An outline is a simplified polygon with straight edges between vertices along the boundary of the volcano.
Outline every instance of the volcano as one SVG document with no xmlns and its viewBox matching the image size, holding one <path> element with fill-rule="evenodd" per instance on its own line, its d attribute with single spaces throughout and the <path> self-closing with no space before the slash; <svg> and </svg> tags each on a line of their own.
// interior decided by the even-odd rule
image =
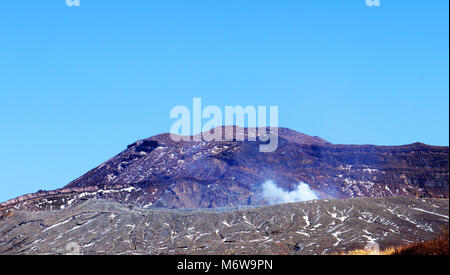
<svg viewBox="0 0 450 275">
<path fill-rule="evenodd" d="M 232 207 L 250 205 L 264 205 L 268 203 L 260 191 L 263 183 L 270 180 L 287 192 L 295 190 L 299 183 L 307 184 L 320 199 L 363 197 L 393 197 L 397 196 L 447 198 L 449 194 L 449 148 L 418 143 L 400 146 L 350 145 L 333 144 L 318 137 L 313 137 L 285 128 L 278 128 L 279 145 L 275 152 L 259 152 L 260 141 L 239 141 L 235 139 L 228 141 L 172 141 L 170 134 L 162 134 L 134 142 L 122 152 L 60 189 L 25 195 L 1 204 L 0 210 L 5 210 L 13 207 L 35 211 L 60 208 L 85 199 L 104 199 L 146 208 L 158 207 L 171 208 L 203 208 Z M 249 129 L 243 129 L 247 135 Z"/>
</svg>

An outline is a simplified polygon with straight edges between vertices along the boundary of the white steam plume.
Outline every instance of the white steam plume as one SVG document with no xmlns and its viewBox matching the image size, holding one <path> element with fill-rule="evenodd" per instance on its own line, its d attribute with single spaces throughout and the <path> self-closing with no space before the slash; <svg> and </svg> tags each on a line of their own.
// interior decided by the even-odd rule
<svg viewBox="0 0 450 275">
<path fill-rule="evenodd" d="M 292 191 L 286 191 L 276 185 L 273 181 L 270 180 L 263 183 L 262 188 L 262 194 L 264 198 L 269 204 L 273 204 L 293 202 L 306 201 L 311 200 L 318 199 L 318 197 L 314 191 L 310 189 L 310 188 L 306 183 L 300 182 L 296 189 Z"/>
</svg>

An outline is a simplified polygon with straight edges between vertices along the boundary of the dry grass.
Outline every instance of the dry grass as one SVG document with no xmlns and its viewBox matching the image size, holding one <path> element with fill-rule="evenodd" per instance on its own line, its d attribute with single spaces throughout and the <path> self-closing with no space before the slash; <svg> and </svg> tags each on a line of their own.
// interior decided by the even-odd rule
<svg viewBox="0 0 450 275">
<path fill-rule="evenodd" d="M 392 255 L 392 253 L 396 250 L 393 248 L 389 248 L 389 249 L 381 251 L 372 251 L 361 249 L 353 250 L 351 251 L 338 253 L 337 255 Z"/>
<path fill-rule="evenodd" d="M 449 255 L 449 231 L 445 230 L 440 237 L 424 242 L 411 244 L 398 247 L 391 247 L 384 250 L 378 251 L 372 251 L 360 249 L 346 252 L 339 253 L 336 255 Z"/>
<path fill-rule="evenodd" d="M 420 243 L 416 243 L 401 247 L 396 249 L 391 255 L 449 255 L 449 234 L 447 230 L 447 233 L 438 238 L 428 241 Z"/>
</svg>

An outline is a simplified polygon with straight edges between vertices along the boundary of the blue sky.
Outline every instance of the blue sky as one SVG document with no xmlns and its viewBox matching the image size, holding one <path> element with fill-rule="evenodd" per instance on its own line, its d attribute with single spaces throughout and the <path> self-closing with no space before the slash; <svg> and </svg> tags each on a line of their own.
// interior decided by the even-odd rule
<svg viewBox="0 0 450 275">
<path fill-rule="evenodd" d="M 118 153 L 136 140 L 168 131 L 173 122 L 168 115 L 174 105 L 191 106 L 193 97 L 201 97 L 204 105 L 279 105 L 279 125 L 312 135 L 316 135 L 335 143 L 398 145 L 419 141 L 437 145 L 449 145 L 449 72 L 448 1 L 381 0 L 381 7 L 367 7 L 364 0 L 267 1 L 263 0 L 203 0 L 157 1 L 81 0 L 81 7 L 67 7 L 64 0 L 38 1 L 4 0 L 0 9 L 0 201 L 41 189 L 59 188 Z"/>
</svg>

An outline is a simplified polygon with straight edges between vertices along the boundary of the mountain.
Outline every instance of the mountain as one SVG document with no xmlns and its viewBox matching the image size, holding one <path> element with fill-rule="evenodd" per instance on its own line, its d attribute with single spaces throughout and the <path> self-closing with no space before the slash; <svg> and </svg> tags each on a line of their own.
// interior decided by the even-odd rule
<svg viewBox="0 0 450 275">
<path fill-rule="evenodd" d="M 81 254 L 261 254 L 331 254 L 378 245 L 380 249 L 428 240 L 440 235 L 442 228 L 448 228 L 449 216 L 448 200 L 440 199 L 426 199 L 407 197 L 391 197 L 389 198 L 359 198 L 332 200 L 318 200 L 238 210 L 223 209 L 191 210 L 144 209 L 111 201 L 89 199 L 60 210 L 35 212 L 11 209 L 0 217 L 0 254 L 63 254 L 77 252 Z"/>
<path fill-rule="evenodd" d="M 122 203 L 130 203 L 140 207 L 197 208 L 208 208 L 266 204 L 267 200 L 262 194 L 262 184 L 269 180 L 275 182 L 277 186 L 287 191 L 293 191 L 300 182 L 306 183 L 320 198 L 385 197 L 397 196 L 446 198 L 449 194 L 449 147 L 430 146 L 420 143 L 400 146 L 348 145 L 333 144 L 318 137 L 313 137 L 285 128 L 278 128 L 278 147 L 275 152 L 267 153 L 259 152 L 260 141 L 236 141 L 236 127 L 234 127 L 234 138 L 230 141 L 173 141 L 169 134 L 162 134 L 130 144 L 124 151 L 60 189 L 29 194 L 0 204 L 0 212 L 13 207 L 17 209 L 40 210 L 58 209 L 87 198 L 106 199 Z M 249 129 L 245 129 L 246 136 Z"/>
</svg>

